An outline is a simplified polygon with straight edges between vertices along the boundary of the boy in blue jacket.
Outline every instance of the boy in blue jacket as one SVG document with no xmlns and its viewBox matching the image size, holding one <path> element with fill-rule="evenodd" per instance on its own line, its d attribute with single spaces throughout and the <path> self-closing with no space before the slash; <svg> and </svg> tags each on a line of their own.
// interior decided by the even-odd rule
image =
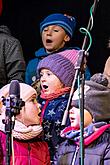
<svg viewBox="0 0 110 165">
<path fill-rule="evenodd" d="M 80 49 L 78 48 L 69 48 L 67 45 L 69 41 L 70 41 L 73 36 L 75 30 L 76 24 L 76 20 L 74 17 L 65 15 L 60 13 L 54 13 L 56 14 L 51 14 L 44 19 L 40 24 L 40 32 L 42 40 L 43 46 L 42 48 L 41 48 L 37 51 L 35 53 L 36 58 L 35 58 L 30 61 L 29 62 L 26 69 L 25 78 L 25 82 L 30 85 L 34 84 L 33 85 L 34 88 L 36 85 L 36 80 L 39 78 L 37 77 L 36 76 L 36 70 L 37 66 L 41 59 L 42 59 L 47 56 L 52 54 L 55 53 L 63 51 L 67 49 Z M 89 79 L 90 77 L 90 72 L 88 68 L 86 70 L 86 79 Z"/>
</svg>

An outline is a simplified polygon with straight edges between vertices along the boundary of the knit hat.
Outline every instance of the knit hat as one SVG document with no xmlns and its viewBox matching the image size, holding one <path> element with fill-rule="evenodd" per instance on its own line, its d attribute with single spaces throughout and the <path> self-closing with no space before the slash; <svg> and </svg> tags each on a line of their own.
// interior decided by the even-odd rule
<svg viewBox="0 0 110 165">
<path fill-rule="evenodd" d="M 23 101 L 27 101 L 33 94 L 37 95 L 36 90 L 29 85 L 28 85 L 24 83 L 19 83 L 20 85 L 20 97 Z M 8 84 L 6 85 L 0 89 L 0 99 L 2 96 L 7 97 L 9 96 L 9 92 L 10 84 Z"/>
<path fill-rule="evenodd" d="M 85 103 L 84 108 L 89 111 L 92 115 L 94 119 L 94 121 L 103 121 L 110 120 L 110 89 L 106 86 L 108 85 L 108 81 L 106 77 L 102 74 L 100 73 L 96 73 L 98 74 L 93 75 L 90 80 L 86 82 L 86 86 L 87 84 L 89 88 L 86 92 L 85 97 Z"/>
<path fill-rule="evenodd" d="M 51 25 L 57 25 L 62 27 L 70 37 L 71 38 L 74 32 L 76 25 L 76 21 L 74 17 L 71 17 L 58 13 L 54 14 L 52 14 L 45 18 L 40 24 L 40 33 L 42 33 L 43 29 L 48 26 Z"/>
<path fill-rule="evenodd" d="M 53 54 L 46 57 L 39 62 L 37 69 L 38 74 L 39 74 L 41 69 L 45 68 L 48 69 L 59 78 L 62 83 L 67 87 L 71 87 L 73 79 L 74 79 L 75 71 L 74 66 L 77 60 L 78 56 L 76 52 L 75 50 L 75 52 L 71 50 L 67 50 L 65 51 L 61 51 L 63 52 Z"/>
</svg>

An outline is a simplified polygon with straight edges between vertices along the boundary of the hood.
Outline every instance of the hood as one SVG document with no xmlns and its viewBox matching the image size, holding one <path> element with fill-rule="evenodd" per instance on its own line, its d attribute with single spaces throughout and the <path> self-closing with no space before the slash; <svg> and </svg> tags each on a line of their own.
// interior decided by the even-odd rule
<svg viewBox="0 0 110 165">
<path fill-rule="evenodd" d="M 0 28 L 0 33 L 4 33 L 10 35 L 11 35 L 11 31 L 9 29 L 6 25 L 1 25 Z"/>
<path fill-rule="evenodd" d="M 45 51 L 45 47 L 44 49 L 43 47 L 39 49 L 35 52 L 35 56 L 38 57 L 45 57 L 49 54 Z"/>
</svg>

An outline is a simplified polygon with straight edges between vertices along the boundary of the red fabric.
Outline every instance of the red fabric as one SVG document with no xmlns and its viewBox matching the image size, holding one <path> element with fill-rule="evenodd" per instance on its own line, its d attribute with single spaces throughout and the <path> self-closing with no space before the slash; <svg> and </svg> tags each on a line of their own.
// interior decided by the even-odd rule
<svg viewBox="0 0 110 165">
<path fill-rule="evenodd" d="M 2 10 L 3 8 L 2 4 L 2 0 L 0 0 L 0 16 L 2 14 Z"/>
<path fill-rule="evenodd" d="M 59 89 L 54 92 L 55 93 L 48 94 L 44 94 L 44 93 L 41 89 L 41 93 L 40 97 L 44 99 L 52 100 L 59 97 L 60 96 L 64 94 L 69 93 L 71 88 L 69 87 L 66 87 Z"/>
<path fill-rule="evenodd" d="M 34 165 L 50 165 L 50 159 L 47 143 L 45 142 L 40 141 L 26 142 L 14 140 L 14 155 L 15 159 L 13 160 L 15 160 L 14 165 L 29 165 L 27 164 Z M 6 135 L 4 133 L 0 132 L 0 144 L 1 142 L 0 147 L 1 145 L 0 150 L 0 163 L 2 163 L 2 165 L 3 165 L 7 164 L 5 163 L 6 147 Z M 10 164 L 11 165 L 12 165 L 12 159 Z"/>
<path fill-rule="evenodd" d="M 101 127 L 88 137 L 85 139 L 84 140 L 84 145 L 86 146 L 90 144 L 99 137 L 100 137 L 101 133 L 102 135 L 106 129 L 110 127 L 110 124 L 106 124 L 108 125 L 105 125 Z"/>
</svg>

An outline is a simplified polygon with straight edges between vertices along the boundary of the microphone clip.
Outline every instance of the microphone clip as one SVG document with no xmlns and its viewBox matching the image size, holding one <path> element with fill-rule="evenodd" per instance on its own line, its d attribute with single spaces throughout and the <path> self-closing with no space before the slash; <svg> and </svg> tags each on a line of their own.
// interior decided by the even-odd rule
<svg viewBox="0 0 110 165">
<path fill-rule="evenodd" d="M 11 118 L 13 116 L 19 115 L 17 114 L 20 114 L 21 107 L 22 108 L 25 104 L 24 100 L 23 102 L 21 98 L 17 98 L 16 96 L 12 95 L 10 95 L 10 96 L 6 98 L 4 97 L 2 97 L 2 101 L 4 106 L 6 106 L 6 111 L 9 110 L 11 114 Z"/>
</svg>

